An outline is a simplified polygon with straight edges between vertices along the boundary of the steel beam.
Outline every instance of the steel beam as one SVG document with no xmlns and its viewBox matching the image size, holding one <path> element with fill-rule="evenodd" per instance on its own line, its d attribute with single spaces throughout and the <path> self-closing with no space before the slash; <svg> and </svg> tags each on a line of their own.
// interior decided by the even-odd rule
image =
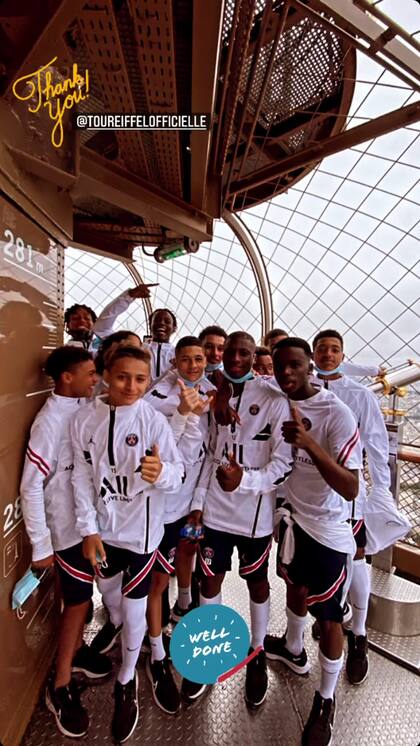
<svg viewBox="0 0 420 746">
<path fill-rule="evenodd" d="M 206 0 L 194 0 L 193 7 L 193 20 L 192 79 L 192 112 L 199 113 L 210 113 L 212 123 L 214 115 L 221 48 L 221 37 L 224 7 L 224 0 L 214 0 L 210 3 Z M 212 129 L 205 132 L 192 132 L 190 137 L 191 157 L 191 203 L 201 209 L 206 209 L 207 196 L 206 191 L 209 187 L 207 179 Z"/>
<path fill-rule="evenodd" d="M 233 172 L 243 129 L 248 112 L 249 103 L 260 56 L 264 34 L 269 22 L 272 12 L 272 0 L 266 0 L 266 2 L 262 18 L 260 32 L 252 55 L 247 59 L 251 60 L 245 89 L 242 96 L 241 110 L 237 126 L 237 131 L 234 145 L 224 189 L 227 194 L 229 191 L 229 186 L 233 176 Z M 268 79 L 270 67 L 265 72 L 265 80 Z M 257 121 L 257 111 L 254 116 L 254 121 Z M 239 106 L 239 100 L 236 105 Z"/>
<path fill-rule="evenodd" d="M 411 87 L 420 90 L 420 59 L 417 48 L 418 42 L 412 40 L 409 47 L 404 35 L 405 44 L 393 37 L 399 35 L 400 28 L 382 13 L 382 26 L 375 18 L 353 3 L 348 0 L 311 0 L 311 8 L 301 0 L 289 0 L 293 5 L 315 21 L 320 23 L 352 43 L 360 51 L 364 53 L 398 77 Z"/>
<path fill-rule="evenodd" d="M 312 163 L 316 163 L 328 156 L 375 138 L 379 136 L 412 124 L 420 120 L 420 102 L 416 102 L 400 109 L 395 110 L 375 119 L 340 133 L 332 137 L 326 138 L 302 151 L 284 159 L 277 163 L 255 172 L 250 176 L 232 183 L 231 188 L 231 194 L 238 194 L 270 181 L 275 181 L 285 174 Z"/>
<path fill-rule="evenodd" d="M 82 147 L 80 161 L 80 177 L 74 189 L 77 196 L 94 196 L 135 215 L 151 219 L 157 224 L 174 231 L 179 235 L 188 237 L 200 242 L 212 240 L 212 220 L 205 213 L 193 208 L 185 202 L 158 188 L 137 176 L 128 172 L 120 166 L 93 152 L 86 147 Z"/>
<path fill-rule="evenodd" d="M 58 42 L 71 23 L 80 13 L 86 0 L 62 0 L 62 1 L 37 39 L 14 74 L 10 76 L 4 96 L 9 93 L 14 81 L 28 73 L 35 71 L 41 66 L 47 64 L 51 59 L 57 55 L 57 48 Z"/>
<path fill-rule="evenodd" d="M 261 312 L 261 339 L 273 326 L 273 310 L 270 283 L 263 257 L 251 232 L 243 221 L 237 216 L 225 209 L 223 213 L 223 218 L 240 242 L 246 254 L 252 268 L 258 289 Z"/>
<path fill-rule="evenodd" d="M 99 253 L 105 256 L 113 255 L 123 261 L 132 261 L 132 246 L 133 242 L 127 241 L 122 241 L 120 237 L 110 231 L 95 231 L 86 226 L 82 226 L 76 222 L 74 224 L 72 246 L 80 245 L 94 249 Z"/>
<path fill-rule="evenodd" d="M 279 15 L 273 13 L 272 16 L 276 16 L 276 24 L 272 18 L 271 30 L 274 35 L 272 40 L 273 42 L 265 74 L 264 80 L 261 86 L 257 101 L 253 118 L 250 126 L 250 130 L 246 132 L 247 138 L 246 146 L 240 166 L 238 178 L 240 178 L 246 163 L 262 106 L 273 68 L 278 45 L 280 37 L 284 30 L 290 7 L 286 1 Z"/>
</svg>

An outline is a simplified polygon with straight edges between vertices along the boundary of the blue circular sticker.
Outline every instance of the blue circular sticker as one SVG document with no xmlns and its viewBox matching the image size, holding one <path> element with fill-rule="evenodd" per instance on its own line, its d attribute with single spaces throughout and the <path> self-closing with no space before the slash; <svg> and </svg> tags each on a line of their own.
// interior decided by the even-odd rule
<svg viewBox="0 0 420 746">
<path fill-rule="evenodd" d="M 191 611 L 182 618 L 173 631 L 170 644 L 170 650 L 173 664 L 182 676 L 196 683 L 209 684 L 215 684 L 224 674 L 235 673 L 233 669 L 241 667 L 247 657 L 250 641 L 248 626 L 242 617 L 232 608 L 219 604 L 209 604 L 198 608 Z"/>
</svg>

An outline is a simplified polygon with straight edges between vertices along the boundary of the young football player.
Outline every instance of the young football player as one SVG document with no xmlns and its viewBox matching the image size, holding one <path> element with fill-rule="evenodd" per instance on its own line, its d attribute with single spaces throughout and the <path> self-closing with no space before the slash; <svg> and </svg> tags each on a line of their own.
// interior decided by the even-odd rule
<svg viewBox="0 0 420 746">
<path fill-rule="evenodd" d="M 170 368 L 172 367 L 175 355 L 174 347 L 170 342 L 170 337 L 177 331 L 177 321 L 175 315 L 168 309 L 157 309 L 150 315 L 149 320 L 150 329 L 152 334 L 152 341 L 144 344 L 145 349 L 149 350 L 151 354 L 151 380 L 153 381 L 158 378 Z"/>
<path fill-rule="evenodd" d="M 284 517 L 280 525 L 277 572 L 287 582 L 287 630 L 281 639 L 268 634 L 265 641 L 267 657 L 283 661 L 295 673 L 302 674 L 309 670 L 303 639 L 307 610 L 319 621 L 321 635 L 319 651 L 321 682 L 315 694 L 312 709 L 302 735 L 302 746 L 327 746 L 331 741 L 335 707 L 335 689 L 343 662 L 343 608 L 347 592 L 355 546 L 352 530 L 348 520 L 348 504 L 356 498 L 359 488 L 359 471 L 362 466 L 362 454 L 357 423 L 348 407 L 329 391 L 314 386 L 310 381 L 311 363 L 311 350 L 307 342 L 298 338 L 286 338 L 277 344 L 273 352 L 274 374 L 281 389 L 289 399 L 292 416 L 282 427 L 284 439 L 293 446 L 294 467 L 283 491 L 286 502 L 282 509 Z"/>
<path fill-rule="evenodd" d="M 114 692 L 115 702 L 111 733 L 116 741 L 123 742 L 130 737 L 138 721 L 137 676 L 135 668 L 145 631 L 147 595 L 150 587 L 151 573 L 162 537 L 166 495 L 180 487 L 184 471 L 171 429 L 164 417 L 141 398 L 150 384 L 150 354 L 142 349 L 120 346 L 106 363 L 104 377 L 108 385 L 107 398 L 97 399 L 78 413 L 72 423 L 72 439 L 75 457 L 73 479 L 78 527 L 83 538 L 84 553 L 97 573 L 99 586 L 106 605 L 116 621 L 118 613 L 122 624 L 122 664 L 118 674 Z"/>
<path fill-rule="evenodd" d="M 47 707 L 54 713 L 58 729 L 66 736 L 79 737 L 87 733 L 89 722 L 88 714 L 81 704 L 78 690 L 71 678 L 72 672 L 82 672 L 90 678 L 99 678 L 110 673 L 113 667 L 106 657 L 95 654 L 83 641 L 82 632 L 92 594 L 94 576 L 90 564 L 83 556 L 81 535 L 76 524 L 71 476 L 73 468 L 73 454 L 70 437 L 70 420 L 80 410 L 86 407 L 85 398 L 91 397 L 96 380 L 96 370 L 91 354 L 84 349 L 64 346 L 53 351 L 46 362 L 46 372 L 54 381 L 54 390 L 37 415 L 32 426 L 20 489 L 25 526 L 32 545 L 32 567 L 41 571 L 55 564 L 58 574 L 64 606 L 60 621 L 58 648 L 54 675 L 47 685 L 46 696 Z"/>
<path fill-rule="evenodd" d="M 268 560 L 273 529 L 273 499 L 276 486 L 286 478 L 291 468 L 291 452 L 281 433 L 282 422 L 290 417 L 286 398 L 270 389 L 264 380 L 253 375 L 252 368 L 256 343 L 248 333 L 241 331 L 228 335 L 223 356 L 224 374 L 227 393 L 220 387 L 216 399 L 216 418 L 203 470 L 192 502 L 193 516 L 196 522 L 204 524 L 204 538 L 199 545 L 199 558 L 202 574 L 200 604 L 220 603 L 222 583 L 226 572 L 231 569 L 231 559 L 235 546 L 239 552 L 239 575 L 246 580 L 250 598 L 251 636 L 251 651 L 263 646 L 269 615 L 269 586 L 267 576 Z M 264 702 L 268 685 L 265 654 L 262 649 L 247 665 L 245 695 L 248 704 L 256 708 Z M 206 686 L 183 679 L 182 692 L 187 701 L 194 701 L 204 690 Z"/>
<path fill-rule="evenodd" d="M 69 346 L 80 346 L 96 353 L 101 341 L 111 334 L 116 320 L 119 315 L 126 311 L 133 301 L 150 297 L 149 285 L 140 285 L 123 292 L 103 309 L 99 316 L 88 306 L 83 304 L 75 304 L 67 309 L 64 314 L 65 330 L 70 337 Z"/>
<path fill-rule="evenodd" d="M 324 387 L 331 391 L 350 408 L 358 424 L 362 448 L 366 452 L 371 484 L 368 496 L 362 472 L 359 481 L 360 489 L 357 499 L 350 504 L 349 518 L 352 524 L 357 550 L 354 556 L 352 576 L 349 592 L 349 599 L 352 609 L 352 617 L 351 628 L 348 634 L 348 653 L 346 663 L 346 672 L 348 680 L 355 685 L 361 684 L 368 676 L 368 643 L 366 629 L 366 623 L 370 590 L 370 572 L 365 560 L 366 534 L 364 516 L 366 505 L 373 502 L 382 504 L 385 511 L 389 506 L 394 513 L 396 509 L 390 489 L 389 450 L 389 442 L 384 420 L 377 397 L 364 386 L 341 372 L 343 361 L 343 338 L 337 331 L 328 329 L 320 332 L 315 336 L 313 344 L 313 357 L 318 377 Z"/>
<path fill-rule="evenodd" d="M 178 583 L 178 598 L 172 611 L 172 617 L 178 622 L 188 611 L 192 605 L 191 588 L 192 564 L 196 549 L 196 542 L 182 537 L 182 533 L 188 526 L 191 500 L 208 446 L 209 438 L 209 422 L 207 393 L 215 389 L 204 376 L 206 360 L 200 340 L 191 336 L 180 339 L 175 348 L 176 369 L 166 372 L 153 386 L 146 396 L 147 401 L 168 417 L 185 469 L 185 477 L 178 494 L 168 496 L 164 520 L 165 526 L 164 536 L 159 546 L 148 601 L 148 628 L 151 651 L 151 657 L 148 663 L 148 672 L 155 701 L 166 713 L 173 714 L 178 710 L 180 702 L 179 694 L 172 676 L 165 651 L 161 627 L 161 603 L 162 595 L 168 586 L 170 576 L 176 572 Z"/>
<path fill-rule="evenodd" d="M 270 350 L 266 347 L 257 347 L 256 348 L 254 361 L 253 366 L 253 370 L 257 375 L 269 377 L 273 377 L 273 366 L 271 354 Z"/>
<path fill-rule="evenodd" d="M 223 353 L 227 335 L 224 329 L 216 325 L 212 325 L 205 328 L 201 331 L 198 338 L 202 344 L 206 360 L 206 377 L 216 386 L 220 381 L 223 368 Z"/>
</svg>

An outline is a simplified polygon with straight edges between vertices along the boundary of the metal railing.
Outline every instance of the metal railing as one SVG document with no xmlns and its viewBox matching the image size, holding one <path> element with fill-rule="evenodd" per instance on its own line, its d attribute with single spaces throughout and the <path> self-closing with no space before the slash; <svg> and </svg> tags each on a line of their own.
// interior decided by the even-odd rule
<svg viewBox="0 0 420 746">
<path fill-rule="evenodd" d="M 400 463 L 400 478 L 399 507 L 407 517 L 410 522 L 412 527 L 408 535 L 403 542 L 411 545 L 420 548 L 420 446 L 401 445 L 398 454 L 398 459 Z"/>
<path fill-rule="evenodd" d="M 387 423 L 403 423 L 402 440 L 398 445 L 399 480 L 398 501 L 399 507 L 411 523 L 412 528 L 403 542 L 411 545 L 420 548 L 420 396 L 419 388 L 420 368 L 419 361 L 410 361 L 405 364 L 388 372 L 385 378 L 378 379 L 369 385 L 370 390 L 377 394 L 380 399 L 380 404 Z M 399 424 L 398 431 L 402 430 Z"/>
</svg>

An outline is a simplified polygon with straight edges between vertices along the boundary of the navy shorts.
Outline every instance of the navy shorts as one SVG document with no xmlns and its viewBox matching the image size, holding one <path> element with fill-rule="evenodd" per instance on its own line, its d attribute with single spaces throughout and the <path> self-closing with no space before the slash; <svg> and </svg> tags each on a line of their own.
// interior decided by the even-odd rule
<svg viewBox="0 0 420 746">
<path fill-rule="evenodd" d="M 127 549 L 116 547 L 104 542 L 103 544 L 106 554 L 106 564 L 103 563 L 96 568 L 96 577 L 106 579 L 123 572 L 121 593 L 125 596 L 134 599 L 139 599 L 147 596 L 151 585 L 151 573 L 156 557 L 157 550 L 151 553 L 145 554 L 139 554 Z"/>
<path fill-rule="evenodd" d="M 165 524 L 164 529 L 164 535 L 157 550 L 157 555 L 155 565 L 153 569 L 158 572 L 165 573 L 172 575 L 175 573 L 175 563 L 176 549 L 182 537 L 180 536 L 180 532 L 187 522 L 187 515 L 171 523 Z"/>
<path fill-rule="evenodd" d="M 283 538 L 282 534 L 284 530 L 281 523 L 277 557 L 277 574 L 284 579 L 288 585 L 303 586 L 307 588 L 307 597 L 306 601 L 309 612 L 317 619 L 325 621 L 343 622 L 343 606 L 347 593 L 347 554 L 322 545 L 306 533 L 296 522 L 293 526 L 295 541 L 295 554 L 290 564 L 284 565 L 281 561 L 279 554 Z"/>
<path fill-rule="evenodd" d="M 259 538 L 253 538 L 221 531 L 204 526 L 204 538 L 199 544 L 198 554 L 201 572 L 202 576 L 212 577 L 217 574 L 224 573 L 231 570 L 231 561 L 234 548 L 237 547 L 239 559 L 239 575 L 245 579 L 260 580 L 267 578 L 268 562 L 272 538 L 272 534 Z"/>
<path fill-rule="evenodd" d="M 367 540 L 366 537 L 366 532 L 365 523 L 363 519 L 351 519 L 351 522 L 353 533 L 354 538 L 358 549 L 365 549 Z"/>
<path fill-rule="evenodd" d="M 93 591 L 94 571 L 89 560 L 84 558 L 82 548 L 83 545 L 82 542 L 66 549 L 55 552 L 55 566 L 57 570 L 63 599 L 65 606 L 74 606 L 89 601 L 92 597 Z"/>
</svg>

